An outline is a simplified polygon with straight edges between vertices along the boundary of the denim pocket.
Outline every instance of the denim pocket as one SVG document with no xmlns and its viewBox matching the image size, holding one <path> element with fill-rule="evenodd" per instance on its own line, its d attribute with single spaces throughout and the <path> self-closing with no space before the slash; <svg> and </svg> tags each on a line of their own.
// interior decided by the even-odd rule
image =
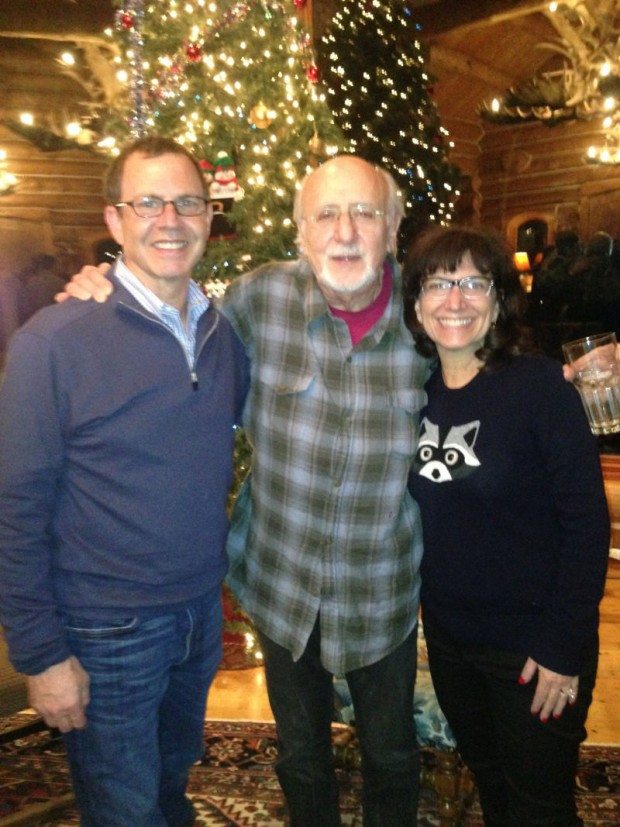
<svg viewBox="0 0 620 827">
<path fill-rule="evenodd" d="M 140 625 L 140 619 L 136 617 L 124 618 L 117 620 L 90 619 L 82 617 L 70 615 L 63 615 L 61 619 L 64 627 L 67 632 L 85 637 L 100 638 L 119 636 L 134 631 Z"/>
</svg>

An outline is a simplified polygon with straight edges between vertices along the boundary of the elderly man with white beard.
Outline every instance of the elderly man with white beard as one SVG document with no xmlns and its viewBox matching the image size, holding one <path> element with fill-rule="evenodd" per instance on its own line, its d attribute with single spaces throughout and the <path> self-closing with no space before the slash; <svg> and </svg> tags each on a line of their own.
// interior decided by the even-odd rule
<svg viewBox="0 0 620 827">
<path fill-rule="evenodd" d="M 329 161 L 306 178 L 296 200 L 295 213 L 301 257 L 297 262 L 269 264 L 233 282 L 221 307 L 245 345 L 252 364 L 252 383 L 244 424 L 254 450 L 251 473 L 236 504 L 228 547 L 231 564 L 230 581 L 256 625 L 265 662 L 268 690 L 279 736 L 278 775 L 290 809 L 292 827 L 334 827 L 340 823 L 331 751 L 332 674 L 345 674 L 350 686 L 363 758 L 364 827 L 412 827 L 416 824 L 418 763 L 412 707 L 415 676 L 421 530 L 417 506 L 406 492 L 407 472 L 414 454 L 427 365 L 415 352 L 403 321 L 400 276 L 393 256 L 402 207 L 395 183 L 387 173 L 356 157 L 342 156 Z"/>
</svg>

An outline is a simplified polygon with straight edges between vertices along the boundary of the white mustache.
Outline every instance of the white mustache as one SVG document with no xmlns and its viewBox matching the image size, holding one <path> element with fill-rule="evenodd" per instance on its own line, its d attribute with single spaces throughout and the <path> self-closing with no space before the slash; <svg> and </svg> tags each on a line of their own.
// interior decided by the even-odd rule
<svg viewBox="0 0 620 827">
<path fill-rule="evenodd" d="M 328 249 L 328 257 L 364 257 L 364 253 L 357 244 L 351 245 L 336 245 Z"/>
</svg>

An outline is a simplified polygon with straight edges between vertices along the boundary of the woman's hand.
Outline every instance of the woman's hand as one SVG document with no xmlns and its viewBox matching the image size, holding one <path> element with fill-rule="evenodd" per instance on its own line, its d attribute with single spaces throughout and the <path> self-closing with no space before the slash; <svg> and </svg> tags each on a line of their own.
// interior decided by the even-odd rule
<svg viewBox="0 0 620 827">
<path fill-rule="evenodd" d="M 530 682 L 538 672 L 537 685 L 531 707 L 531 713 L 538 716 L 544 724 L 552 714 L 556 719 L 561 716 L 567 704 L 574 705 L 578 696 L 579 676 L 568 676 L 556 673 L 536 663 L 532 658 L 528 658 L 519 679 L 519 683 L 526 684 Z"/>
</svg>

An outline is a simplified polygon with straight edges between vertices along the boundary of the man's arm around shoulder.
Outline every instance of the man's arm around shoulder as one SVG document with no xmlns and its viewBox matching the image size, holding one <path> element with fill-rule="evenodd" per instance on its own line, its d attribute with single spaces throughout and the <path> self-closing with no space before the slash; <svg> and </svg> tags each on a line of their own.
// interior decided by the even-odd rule
<svg viewBox="0 0 620 827">
<path fill-rule="evenodd" d="M 72 296 L 80 300 L 87 300 L 92 299 L 103 304 L 107 300 L 113 291 L 112 283 L 106 276 L 111 267 L 110 263 L 102 262 L 99 266 L 85 265 L 80 272 L 72 276 L 71 280 L 65 285 L 65 290 L 54 297 L 57 302 L 61 302 Z"/>
</svg>

